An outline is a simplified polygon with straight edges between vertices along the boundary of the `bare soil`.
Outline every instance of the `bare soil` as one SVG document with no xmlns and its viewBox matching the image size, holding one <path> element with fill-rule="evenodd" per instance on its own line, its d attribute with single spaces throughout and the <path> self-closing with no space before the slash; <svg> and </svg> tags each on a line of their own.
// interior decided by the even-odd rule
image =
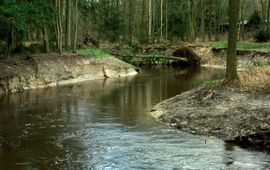
<svg viewBox="0 0 270 170">
<path fill-rule="evenodd" d="M 216 87 L 205 87 L 205 86 L 184 93 L 163 102 L 152 109 L 151 114 L 160 121 L 165 123 L 170 126 L 185 132 L 188 132 L 193 134 L 211 136 L 222 139 L 225 141 L 241 145 L 246 145 L 270 147 L 270 96 L 261 92 L 252 91 L 250 92 L 237 90 L 233 88 L 223 87 L 220 86 Z"/>
</svg>

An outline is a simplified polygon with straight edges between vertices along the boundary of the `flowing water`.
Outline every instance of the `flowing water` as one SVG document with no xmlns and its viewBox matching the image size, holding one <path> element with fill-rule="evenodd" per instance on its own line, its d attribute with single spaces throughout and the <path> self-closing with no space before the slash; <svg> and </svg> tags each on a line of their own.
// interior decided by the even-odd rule
<svg viewBox="0 0 270 170">
<path fill-rule="evenodd" d="M 114 169 L 144 169 L 148 170 L 155 169 L 261 169 L 270 169 L 270 155 L 265 152 L 247 150 L 228 145 L 219 140 L 200 136 L 194 136 L 171 129 L 155 121 L 148 112 L 155 104 L 189 89 L 205 80 L 220 77 L 223 73 L 217 70 L 204 69 L 199 72 L 194 73 L 184 70 L 162 69 L 152 69 L 134 77 L 91 81 L 74 85 L 38 90 L 33 90 L 22 93 L 0 97 L 0 170 L 27 169 Z"/>
</svg>

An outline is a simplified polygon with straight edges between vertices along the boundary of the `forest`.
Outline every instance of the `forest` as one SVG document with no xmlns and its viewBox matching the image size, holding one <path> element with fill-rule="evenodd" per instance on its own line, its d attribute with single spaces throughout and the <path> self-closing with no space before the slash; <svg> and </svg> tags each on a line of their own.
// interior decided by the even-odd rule
<svg viewBox="0 0 270 170">
<path fill-rule="evenodd" d="M 91 35 L 91 38 L 102 43 L 140 44 L 168 43 L 175 44 L 183 42 L 195 42 L 226 41 L 228 29 L 228 0 L 0 0 L 0 52 L 6 59 L 10 54 L 22 51 L 24 47 L 40 48 L 41 52 L 57 51 L 58 52 L 75 50 L 81 46 L 86 35 Z M 270 1 L 266 0 L 240 0 L 238 40 L 243 41 L 250 41 L 265 42 L 270 39 L 269 23 Z"/>
</svg>

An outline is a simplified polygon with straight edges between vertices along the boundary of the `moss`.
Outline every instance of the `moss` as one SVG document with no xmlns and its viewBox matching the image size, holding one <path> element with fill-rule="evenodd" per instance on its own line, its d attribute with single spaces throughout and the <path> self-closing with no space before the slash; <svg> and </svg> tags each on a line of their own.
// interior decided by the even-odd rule
<svg viewBox="0 0 270 170">
<path fill-rule="evenodd" d="M 91 54 L 97 57 L 98 58 L 108 57 L 110 55 L 106 50 L 102 49 L 88 48 L 90 49 L 80 49 L 76 51 L 78 54 Z"/>
</svg>

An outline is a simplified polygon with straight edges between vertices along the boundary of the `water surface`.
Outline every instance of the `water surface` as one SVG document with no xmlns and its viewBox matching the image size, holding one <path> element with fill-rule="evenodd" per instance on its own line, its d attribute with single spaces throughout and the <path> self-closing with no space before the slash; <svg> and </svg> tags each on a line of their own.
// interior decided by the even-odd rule
<svg viewBox="0 0 270 170">
<path fill-rule="evenodd" d="M 270 157 L 267 153 L 243 149 L 225 144 L 219 140 L 183 133 L 167 127 L 155 121 L 147 112 L 156 104 L 189 89 L 205 80 L 221 77 L 222 72 L 218 70 L 203 69 L 196 73 L 185 70 L 163 69 L 150 69 L 135 77 L 91 81 L 74 85 L 30 91 L 0 97 L 0 169 L 75 169 L 144 169 L 148 170 L 155 169 L 254 169 L 270 169 Z"/>
</svg>

